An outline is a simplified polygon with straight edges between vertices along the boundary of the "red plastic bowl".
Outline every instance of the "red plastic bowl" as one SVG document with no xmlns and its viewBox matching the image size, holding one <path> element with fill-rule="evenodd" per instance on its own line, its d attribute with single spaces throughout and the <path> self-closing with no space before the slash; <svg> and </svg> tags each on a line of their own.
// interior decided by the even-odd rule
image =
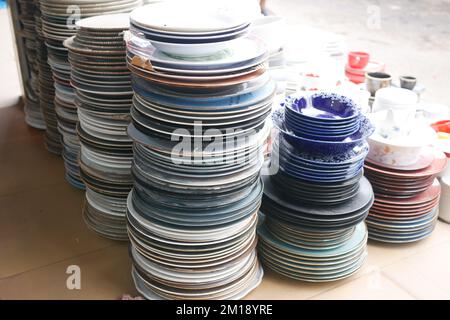
<svg viewBox="0 0 450 320">
<path fill-rule="evenodd" d="M 350 67 L 357 69 L 362 69 L 366 67 L 369 61 L 370 57 L 369 53 L 363 52 L 359 52 L 353 51 L 355 52 L 349 52 L 348 57 L 348 63 Z"/>
<path fill-rule="evenodd" d="M 346 70 L 345 74 L 348 79 L 352 82 L 356 84 L 360 84 L 365 82 L 365 78 L 364 76 L 356 75 L 347 71 Z"/>
<path fill-rule="evenodd" d="M 431 127 L 437 132 L 439 132 L 450 133 L 450 120 L 443 120 L 432 124 Z"/>
</svg>

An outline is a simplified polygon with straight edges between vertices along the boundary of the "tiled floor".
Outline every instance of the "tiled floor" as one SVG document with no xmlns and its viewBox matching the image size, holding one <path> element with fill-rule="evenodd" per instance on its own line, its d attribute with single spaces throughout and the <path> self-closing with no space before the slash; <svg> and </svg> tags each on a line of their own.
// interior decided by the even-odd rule
<svg viewBox="0 0 450 320">
<path fill-rule="evenodd" d="M 124 294 L 136 295 L 130 275 L 130 262 L 127 245 L 103 239 L 88 230 L 81 219 L 82 192 L 71 187 L 64 181 L 62 160 L 46 151 L 43 145 L 42 134 L 38 131 L 27 127 L 23 119 L 23 112 L 20 107 L 0 108 L 0 299 L 118 299 Z M 431 237 L 418 243 L 404 246 L 392 246 L 370 243 L 368 261 L 360 272 L 348 279 L 333 283 L 319 284 L 299 282 L 284 278 L 268 271 L 261 285 L 246 298 L 251 299 L 450 299 L 450 225 L 439 222 L 436 230 Z M 70 265 L 79 266 L 81 271 L 81 290 L 68 290 L 66 284 L 69 275 L 65 272 Z"/>
</svg>

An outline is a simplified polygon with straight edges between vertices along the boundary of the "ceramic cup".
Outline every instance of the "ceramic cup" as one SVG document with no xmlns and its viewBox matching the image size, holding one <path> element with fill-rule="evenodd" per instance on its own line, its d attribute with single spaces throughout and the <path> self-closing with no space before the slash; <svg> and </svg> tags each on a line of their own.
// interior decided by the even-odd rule
<svg viewBox="0 0 450 320">
<path fill-rule="evenodd" d="M 417 80 L 415 77 L 409 76 L 401 76 L 400 79 L 400 84 L 401 88 L 407 89 L 409 90 L 413 90 L 417 82 Z"/>
<path fill-rule="evenodd" d="M 367 89 L 371 94 L 373 96 L 375 95 L 376 91 L 382 88 L 389 87 L 391 86 L 392 78 L 389 74 L 381 72 L 371 72 L 365 74 L 365 80 Z"/>
<path fill-rule="evenodd" d="M 355 52 L 350 52 L 348 55 L 348 63 L 350 67 L 357 69 L 362 69 L 366 67 L 369 61 L 370 57 L 369 53 L 363 52 L 357 52 L 353 51 Z"/>
</svg>

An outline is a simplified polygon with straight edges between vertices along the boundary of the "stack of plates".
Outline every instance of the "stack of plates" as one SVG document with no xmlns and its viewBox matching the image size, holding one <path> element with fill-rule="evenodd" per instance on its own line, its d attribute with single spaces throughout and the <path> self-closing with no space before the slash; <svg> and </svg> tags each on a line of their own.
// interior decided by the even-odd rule
<svg viewBox="0 0 450 320">
<path fill-rule="evenodd" d="M 263 188 L 259 175 L 263 160 L 262 145 L 271 130 L 267 118 L 270 113 L 276 85 L 265 71 L 268 54 L 260 40 L 243 37 L 227 43 L 227 47 L 218 53 L 204 58 L 194 57 L 175 58 L 160 51 L 139 37 L 132 36 L 127 43 L 127 57 L 135 93 L 131 110 L 132 122 L 127 130 L 134 143 L 133 176 L 135 185 L 129 196 L 127 217 L 129 234 L 132 243 L 133 275 L 136 287 L 143 296 L 150 299 L 240 299 L 259 284 L 263 274 L 256 255 L 256 224 Z M 135 10 L 131 15 L 133 24 L 143 25 L 145 21 L 136 21 L 136 17 L 141 17 L 150 10 L 144 7 Z M 172 19 L 172 11 L 159 13 L 159 17 Z M 197 32 L 207 33 L 206 25 L 199 22 Z M 217 22 L 217 17 L 200 14 L 200 18 Z M 185 25 L 187 33 L 197 24 Z M 197 2 L 193 2 L 194 8 L 202 13 Z"/>
<path fill-rule="evenodd" d="M 240 299 L 260 283 L 262 276 L 262 271 L 255 255 L 257 211 L 262 190 L 261 182 L 257 179 L 250 187 L 250 192 L 241 189 L 238 197 L 226 194 L 197 197 L 197 201 L 187 194 L 183 202 L 180 195 L 177 199 L 180 203 L 160 203 L 139 192 L 137 188 L 130 194 L 128 208 L 128 219 L 133 261 L 134 262 L 133 275 L 137 288 L 144 297 L 152 299 Z M 199 203 L 204 205 L 195 207 L 192 203 Z M 249 198 L 245 198 L 244 193 L 248 194 Z M 216 198 L 220 196 L 220 201 Z"/>
<path fill-rule="evenodd" d="M 317 154 L 323 156 L 331 156 L 337 154 L 347 154 L 349 150 L 362 145 L 370 135 L 374 132 L 374 128 L 367 117 L 363 116 L 352 100 L 334 93 L 316 93 L 309 96 L 296 96 L 287 98 L 283 108 L 275 111 L 273 117 L 274 124 L 282 134 L 285 139 L 296 148 L 311 154 Z"/>
<path fill-rule="evenodd" d="M 22 27 L 21 34 L 16 36 L 22 38 L 25 51 L 26 61 L 28 69 L 29 75 L 24 81 L 24 85 L 25 97 L 24 102 L 25 120 L 28 125 L 37 129 L 45 129 L 45 124 L 40 107 L 39 98 L 39 75 L 38 60 L 37 56 L 39 47 L 39 43 L 35 35 L 36 26 L 35 15 L 37 8 L 34 2 L 30 0 L 21 0 L 19 3 L 19 17 Z"/>
<path fill-rule="evenodd" d="M 360 187 L 364 161 L 365 157 L 368 153 L 369 148 L 367 143 L 363 143 L 346 152 L 333 155 L 328 157 L 300 151 L 287 142 L 285 138 L 281 135 L 274 139 L 273 148 L 273 159 L 278 158 L 279 172 L 273 176 L 273 182 L 281 188 L 284 186 L 289 188 L 289 197 L 296 200 L 307 203 L 321 203 L 324 205 L 331 205 L 344 202 L 352 198 L 357 194 Z"/>
<path fill-rule="evenodd" d="M 208 1 L 197 1 L 195 3 L 182 1 L 176 3 L 170 2 L 164 2 L 147 5 L 131 14 L 131 31 L 133 35 L 149 40 L 154 47 L 168 54 L 176 57 L 183 56 L 208 56 L 229 48 L 230 42 L 243 36 L 248 32 L 250 22 L 246 19 L 245 15 L 241 15 L 232 8 L 220 3 Z"/>
<path fill-rule="evenodd" d="M 291 130 L 295 134 L 306 138 L 313 139 L 317 138 L 324 140 L 337 141 L 342 140 L 358 131 L 360 127 L 361 118 L 359 108 L 349 99 L 333 94 L 327 94 L 321 93 L 319 94 L 313 94 L 309 99 L 302 97 L 296 98 L 292 97 L 285 103 L 286 107 L 285 119 L 287 128 Z"/>
<path fill-rule="evenodd" d="M 39 74 L 39 92 L 40 108 L 44 118 L 46 126 L 46 130 L 44 138 L 46 149 L 53 153 L 60 155 L 62 151 L 61 139 L 61 135 L 58 130 L 57 125 L 57 120 L 55 111 L 54 100 L 55 91 L 53 77 L 51 69 L 48 63 L 48 56 L 47 47 L 45 41 L 45 36 L 42 27 L 42 19 L 39 6 L 35 16 L 36 24 L 36 29 L 38 44 L 37 59 Z"/>
<path fill-rule="evenodd" d="M 277 222 L 267 221 L 259 229 L 260 242 L 259 247 L 259 253 L 265 265 L 282 275 L 298 280 L 316 282 L 336 281 L 350 276 L 356 272 L 363 264 L 367 255 L 367 232 L 365 223 L 361 222 L 354 227 L 338 232 L 314 232 L 291 230 L 290 226 Z M 285 238 L 278 238 L 283 234 Z"/>
<path fill-rule="evenodd" d="M 437 154 L 427 161 L 421 160 L 415 164 L 401 167 L 388 166 L 366 159 L 365 174 L 372 184 L 375 192 L 375 201 L 367 220 L 369 232 L 369 238 L 379 241 L 393 243 L 406 243 L 420 240 L 430 235 L 434 229 L 438 213 L 439 199 L 441 188 L 435 176 L 445 168 L 447 160 L 444 154 Z"/>
<path fill-rule="evenodd" d="M 368 145 L 365 139 L 372 133 L 373 129 L 369 121 L 360 114 L 359 108 L 348 98 L 334 94 L 318 93 L 312 95 L 288 98 L 283 109 L 274 111 L 273 120 L 280 133 L 274 140 L 271 158 L 271 170 L 279 168 L 277 172 L 263 179 L 265 187 L 261 210 L 267 218 L 259 230 L 261 242 L 259 247 L 264 264 L 268 267 L 291 278 L 309 281 L 326 281 L 337 280 L 351 275 L 360 268 L 365 259 L 366 253 L 367 232 L 364 222 L 374 201 L 373 190 L 368 180 L 363 177 L 364 159 L 368 153 Z"/>
<path fill-rule="evenodd" d="M 333 205 L 323 206 L 318 203 L 306 203 L 302 201 L 296 201 L 289 197 L 290 186 L 286 186 L 282 188 L 273 182 L 273 177 L 267 176 L 264 180 L 264 199 L 261 211 L 269 217 L 294 226 L 298 226 L 311 231 L 317 230 L 318 232 L 329 231 L 340 231 L 354 226 L 365 219 L 374 200 L 373 192 L 370 184 L 366 178 L 360 178 L 358 192 L 351 198 L 341 203 Z M 321 194 L 326 197 L 326 192 Z"/>
<path fill-rule="evenodd" d="M 78 28 L 75 24 L 79 18 L 90 17 L 107 13 L 118 13 L 127 12 L 142 4 L 142 0 L 118 0 L 113 2 L 102 0 L 80 0 L 76 1 L 62 0 L 41 0 L 42 23 L 42 27 L 48 49 L 48 61 L 53 73 L 53 78 L 55 82 L 55 96 L 54 100 L 56 117 L 58 121 L 58 131 L 62 134 L 63 152 L 63 156 L 65 163 L 67 180 L 74 186 L 78 188 L 85 188 L 81 178 L 78 162 L 80 150 L 80 143 L 77 135 L 76 124 L 78 120 L 77 109 L 75 102 L 75 92 L 71 85 L 71 66 L 69 62 L 68 50 L 63 44 L 63 40 L 76 34 Z M 96 66 L 96 70 L 102 70 L 101 61 Z M 94 31 L 93 37 L 97 36 Z M 92 61 L 87 61 L 86 64 L 90 62 L 92 65 Z"/>
<path fill-rule="evenodd" d="M 125 217 L 127 196 L 132 186 L 131 166 L 132 158 L 132 141 L 127 134 L 127 129 L 132 98 L 132 93 L 130 73 L 127 68 L 125 56 L 126 50 L 123 33 L 129 27 L 129 14 L 110 14 L 82 19 L 77 22 L 78 30 L 76 36 L 69 38 L 63 42 L 69 52 L 68 56 L 71 67 L 71 82 L 76 94 L 74 102 L 78 110 L 78 136 L 81 143 L 80 165 L 82 178 L 86 186 L 86 198 L 84 210 L 84 217 L 88 226 L 100 234 L 113 239 L 127 240 L 126 224 Z"/>
</svg>

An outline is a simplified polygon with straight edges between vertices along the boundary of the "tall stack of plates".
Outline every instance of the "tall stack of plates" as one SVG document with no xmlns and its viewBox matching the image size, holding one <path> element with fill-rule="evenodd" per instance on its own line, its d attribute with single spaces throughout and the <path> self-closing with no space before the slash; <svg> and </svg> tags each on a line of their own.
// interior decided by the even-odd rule
<svg viewBox="0 0 450 320">
<path fill-rule="evenodd" d="M 296 279 L 316 282 L 337 280 L 350 276 L 362 266 L 366 255 L 367 231 L 364 221 L 374 200 L 372 188 L 367 179 L 362 175 L 364 159 L 368 152 L 367 137 L 373 132 L 373 128 L 367 118 L 362 115 L 359 108 L 348 98 L 334 94 L 318 93 L 312 95 L 289 97 L 282 108 L 273 113 L 273 122 L 280 132 L 274 142 L 270 165 L 272 174 L 264 177 L 264 195 L 261 210 L 265 217 L 265 221 L 259 229 L 260 241 L 259 247 L 261 259 L 266 266 L 286 276 Z"/>
<path fill-rule="evenodd" d="M 420 240 L 430 235 L 434 229 L 438 215 L 438 209 L 441 187 L 435 176 L 445 168 L 448 158 L 442 153 L 435 153 L 426 148 L 416 163 L 405 166 L 383 164 L 367 157 L 365 165 L 365 175 L 372 183 L 375 194 L 375 201 L 367 220 L 370 238 L 378 241 L 392 243 L 406 243 Z"/>
<path fill-rule="evenodd" d="M 63 41 L 67 38 L 76 34 L 77 28 L 75 22 L 81 18 L 90 17 L 106 13 L 123 13 L 128 12 L 142 4 L 142 0 L 119 0 L 111 2 L 104 0 L 41 0 L 42 23 L 42 27 L 48 49 L 48 61 L 53 73 L 53 78 L 55 82 L 55 94 L 54 103 L 56 116 L 58 123 L 58 130 L 62 136 L 63 151 L 62 155 L 65 163 L 67 180 L 74 186 L 78 188 L 85 188 L 81 178 L 78 162 L 80 150 L 80 144 L 76 130 L 76 124 L 78 120 L 77 109 L 75 102 L 75 92 L 71 85 L 70 70 L 71 68 L 68 59 L 68 50 L 63 45 Z"/>
<path fill-rule="evenodd" d="M 31 0 L 19 0 L 19 18 L 22 26 L 21 35 L 24 44 L 27 64 L 29 73 L 29 77 L 24 82 L 25 97 L 24 102 L 25 119 L 26 123 L 32 127 L 39 129 L 45 129 L 45 124 L 39 103 L 39 72 L 37 56 L 39 47 L 39 43 L 35 35 L 35 22 L 36 4 Z"/>
<path fill-rule="evenodd" d="M 77 108 L 79 121 L 78 134 L 81 144 L 80 165 L 82 178 L 86 186 L 86 199 L 83 212 L 86 223 L 92 229 L 100 234 L 113 239 L 128 240 L 125 217 L 127 196 L 132 187 L 131 165 L 132 159 L 132 141 L 127 134 L 132 97 L 131 78 L 126 62 L 126 48 L 122 33 L 129 28 L 129 13 L 95 16 L 77 21 L 78 30 L 76 35 L 65 40 L 64 44 L 69 51 L 69 59 L 71 66 L 71 83 L 76 92 L 75 104 Z"/>
<path fill-rule="evenodd" d="M 127 44 L 127 58 L 132 75 L 134 95 L 131 111 L 132 122 L 127 130 L 134 143 L 134 159 L 132 168 L 134 187 L 129 196 L 127 217 L 129 236 L 132 244 L 133 276 L 137 288 L 144 297 L 151 299 L 240 299 L 260 283 L 263 273 L 256 255 L 256 233 L 257 215 L 263 188 L 259 175 L 263 160 L 261 146 L 269 134 L 268 118 L 276 86 L 265 71 L 268 54 L 265 46 L 257 39 L 244 37 L 249 23 L 232 15 L 232 10 L 219 10 L 205 2 L 175 3 L 171 1 L 139 8 L 131 13 L 132 36 Z M 170 51 L 166 53 L 152 46 L 148 39 L 159 48 Z M 184 53 L 191 56 L 179 56 Z"/>
<path fill-rule="evenodd" d="M 39 97 L 40 107 L 46 126 L 46 130 L 44 138 L 46 149 L 53 153 L 60 155 L 62 151 L 61 136 L 57 128 L 57 121 L 54 104 L 54 97 L 55 91 L 53 77 L 51 69 L 48 63 L 48 56 L 47 47 L 45 41 L 45 36 L 42 27 L 42 15 L 40 9 L 40 2 L 37 0 L 37 9 L 35 17 L 36 23 L 37 44 L 38 48 L 37 53 L 37 58 L 39 79 Z"/>
</svg>

